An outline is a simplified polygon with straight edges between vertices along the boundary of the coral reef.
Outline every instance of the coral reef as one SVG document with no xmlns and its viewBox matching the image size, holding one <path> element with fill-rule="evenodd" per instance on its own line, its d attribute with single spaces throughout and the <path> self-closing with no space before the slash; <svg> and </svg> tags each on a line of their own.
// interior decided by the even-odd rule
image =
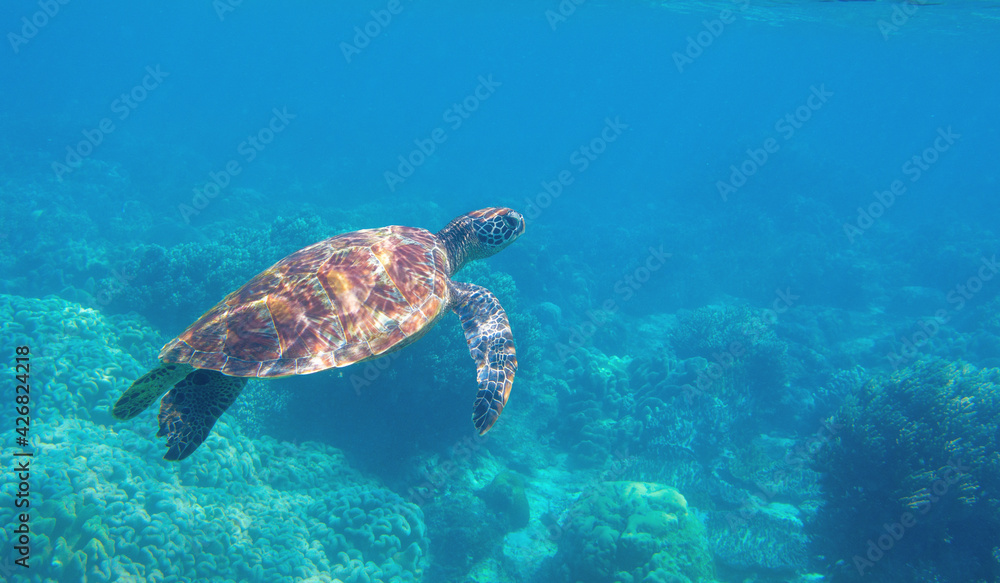
<svg viewBox="0 0 1000 583">
<path fill-rule="evenodd" d="M 252 438 L 256 438 L 272 429 L 284 414 L 289 401 L 292 397 L 288 392 L 280 389 L 277 384 L 266 380 L 251 379 L 229 411 L 237 420 L 244 434 Z"/>
<path fill-rule="evenodd" d="M 440 226 L 453 214 L 425 201 L 320 207 L 270 200 L 252 189 L 232 193 L 255 197 L 248 208 L 215 206 L 188 229 L 138 199 L 123 169 L 94 158 L 41 199 L 32 185 L 7 185 L 2 201 L 24 200 L 17 219 L 0 217 L 0 265 L 9 271 L 0 291 L 38 295 L 53 292 L 70 301 L 0 296 L 4 345 L 31 343 L 39 370 L 33 436 L 40 460 L 36 552 L 46 558 L 32 574 L 38 580 L 439 580 L 708 580 L 703 561 L 710 549 L 721 580 L 805 581 L 806 556 L 822 554 L 822 567 L 843 560 L 832 578 L 850 579 L 860 564 L 868 578 L 891 581 L 987 581 L 1000 577 L 997 461 L 995 372 L 942 364 L 918 364 L 894 377 L 869 382 L 870 376 L 932 356 L 996 366 L 1000 352 L 999 300 L 988 285 L 962 309 L 947 299 L 952 285 L 966 281 L 996 238 L 964 227 L 936 226 L 926 244 L 884 221 L 871 234 L 905 235 L 879 258 L 869 236 L 848 249 L 829 252 L 831 208 L 810 199 L 790 199 L 788 207 L 811 214 L 810 233 L 786 233 L 772 219 L 797 214 L 738 204 L 740 226 L 753 245 L 706 244 L 725 222 L 672 208 L 669 220 L 621 227 L 597 224 L 586 239 L 563 237 L 557 220 L 538 221 L 525 245 L 490 264 L 472 264 L 459 278 L 485 285 L 501 298 L 514 327 L 521 365 L 509 409 L 482 449 L 414 506 L 395 495 L 426 481 L 414 468 L 468 435 L 473 371 L 458 323 L 449 317 L 421 342 L 383 361 L 291 380 L 251 384 L 195 459 L 184 465 L 164 466 L 149 422 L 113 423 L 107 409 L 121 391 L 150 365 L 164 339 L 146 320 L 172 335 L 253 274 L 289 252 L 341 231 L 389 223 Z M 613 281 L 639 266 L 647 243 L 661 239 L 675 256 L 626 302 Z M 698 509 L 679 513 L 606 480 L 672 484 Z M 774 288 L 760 281 L 779 281 L 810 302 L 778 315 L 742 305 L 771 306 Z M 836 450 L 810 449 L 808 434 L 850 396 L 836 425 Z M 921 317 L 943 308 L 952 310 L 950 323 L 911 350 Z M 670 530 L 655 512 L 671 513 L 698 533 Z M 345 459 L 386 481 L 378 484 L 349 468 Z M 806 466 L 818 450 L 824 478 Z M 0 407 L 0 424 L 11 426 L 11 409 Z M 907 512 L 917 521 L 896 538 Z M 739 298 L 692 310 L 729 293 Z M 335 443 L 343 451 L 308 443 L 305 438 Z M 264 436 L 273 431 L 297 442 L 279 442 Z M 599 308 L 610 298 L 617 302 L 614 313 Z M 10 524 L 10 509 L 2 509 L 0 524 Z M 809 527 L 818 544 L 806 548 Z"/>
<path fill-rule="evenodd" d="M 0 264 L 10 268 L 5 278 L 0 279 L 0 293 L 41 294 L 61 292 L 73 286 L 83 288 L 88 280 L 104 277 L 110 270 L 107 261 L 117 241 L 143 236 L 152 222 L 150 209 L 134 200 L 134 187 L 129 173 L 119 165 L 87 158 L 69 181 L 56 180 L 51 175 L 24 182 L 7 180 L 0 192 L 0 204 L 17 212 L 5 213 L 11 220 L 0 220 Z"/>
<path fill-rule="evenodd" d="M 353 473 L 335 450 L 310 443 L 293 449 L 267 438 L 252 443 L 236 429 L 220 421 L 212 447 L 191 464 L 176 468 L 159 462 L 159 449 L 149 437 L 126 429 L 116 433 L 86 422 L 68 419 L 40 431 L 34 454 L 46 462 L 34 477 L 42 505 L 32 513 L 35 518 L 33 546 L 41 562 L 33 564 L 31 581 L 95 581 L 138 580 L 293 581 L 308 579 L 316 581 L 419 581 L 426 562 L 427 544 L 420 509 Z M 13 524 L 11 508 L 0 511 L 4 525 Z"/>
<path fill-rule="evenodd" d="M 28 581 L 287 581 L 420 581 L 427 564 L 428 545 L 421 509 L 350 469 L 340 451 L 316 443 L 291 444 L 264 437 L 254 440 L 245 436 L 229 415 L 222 418 L 198 455 L 176 465 L 161 461 L 162 445 L 153 438 L 144 415 L 129 423 L 111 424 L 107 407 L 143 369 L 158 343 L 157 335 L 135 318 L 104 317 L 94 311 L 54 298 L 39 300 L 0 295 L 0 315 L 13 325 L 3 327 L 3 345 L 31 344 L 33 365 L 31 446 L 38 461 L 32 470 L 33 505 L 30 509 L 34 552 Z M 15 508 L 6 505 L 0 511 L 0 539 L 11 540 Z M 7 480 L 0 490 L 9 497 L 18 484 Z"/>
<path fill-rule="evenodd" d="M 703 527 L 697 516 L 689 511 L 686 500 L 676 489 L 659 484 L 639 482 L 603 482 L 584 492 L 574 506 L 570 508 L 562 526 L 558 553 L 552 561 L 551 581 L 601 582 L 616 581 L 627 583 L 670 581 L 688 583 L 713 581 L 713 564 Z"/>
<path fill-rule="evenodd" d="M 603 467 L 610 459 L 629 456 L 619 471 L 620 479 L 668 482 L 694 494 L 698 505 L 705 510 L 705 536 L 716 554 L 722 574 L 755 572 L 767 580 L 781 581 L 806 565 L 805 517 L 813 514 L 819 494 L 817 473 L 806 466 L 809 455 L 798 440 L 761 435 L 763 397 L 752 392 L 751 376 L 783 358 L 785 345 L 770 326 L 745 335 L 737 324 L 757 321 L 758 314 L 747 309 L 729 310 L 706 310 L 698 316 L 687 315 L 686 333 L 673 342 L 688 342 L 687 359 L 678 359 L 669 345 L 628 357 L 607 356 L 592 347 L 580 348 L 566 360 L 568 382 L 554 384 L 565 409 L 563 434 L 580 467 Z M 697 383 L 710 365 L 704 356 L 694 354 L 719 338 L 747 343 L 739 356 L 747 359 L 745 363 L 716 359 L 713 365 L 726 370 L 700 389 Z M 773 383 L 782 378 L 769 371 Z"/>
<path fill-rule="evenodd" d="M 566 381 L 555 386 L 560 391 L 559 398 L 564 410 L 562 419 L 564 427 L 560 432 L 576 462 L 583 467 L 601 467 L 614 452 L 625 449 L 638 438 L 641 426 L 631 414 L 634 403 L 631 397 L 627 370 L 628 360 L 613 356 L 609 358 L 593 348 L 585 348 L 576 352 L 565 361 Z"/>
<path fill-rule="evenodd" d="M 6 323 L 0 336 L 5 346 L 30 345 L 35 365 L 44 374 L 45 386 L 39 386 L 32 395 L 33 409 L 41 424 L 65 417 L 110 424 L 109 404 L 136 378 L 147 369 L 139 362 L 153 362 L 162 342 L 161 336 L 133 316 L 116 316 L 105 318 L 98 311 L 56 298 L 32 299 L 0 294 L 0 313 Z M 0 417 L 13 413 L 5 408 L 0 413 Z"/>
<path fill-rule="evenodd" d="M 429 502 L 423 508 L 426 519 L 428 536 L 432 543 L 430 550 L 433 559 L 428 572 L 428 581 L 451 581 L 462 580 L 473 566 L 490 557 L 497 549 L 507 526 L 504 521 L 488 508 L 485 501 L 468 490 L 458 488 Z"/>
<path fill-rule="evenodd" d="M 789 576 L 807 565 L 808 539 L 805 533 L 801 513 L 794 505 L 775 503 L 756 505 L 750 510 L 715 512 L 709 513 L 706 526 L 712 545 L 712 550 L 721 574 L 737 577 L 748 572 L 757 572 L 769 575 Z"/>
<path fill-rule="evenodd" d="M 747 394 L 754 394 L 765 397 L 779 393 L 787 381 L 787 344 L 778 338 L 774 330 L 774 320 L 778 315 L 771 310 L 754 310 L 744 305 L 722 305 L 681 312 L 671 340 L 678 358 L 701 357 L 711 361 L 702 375 L 705 381 L 696 386 L 702 390 L 709 391 L 728 403 Z"/>
<path fill-rule="evenodd" d="M 880 581 L 964 581 L 995 580 L 1000 573 L 996 542 L 1000 533 L 1000 379 L 1000 369 L 977 369 L 967 364 L 934 361 L 918 363 L 891 376 L 873 379 L 846 401 L 839 413 L 833 443 L 818 454 L 818 467 L 824 471 L 823 485 L 827 502 L 815 526 L 818 553 L 843 563 L 837 579 L 852 580 L 874 573 Z"/>
<path fill-rule="evenodd" d="M 422 513 L 416 505 L 405 502 L 397 495 L 380 488 L 359 485 L 341 489 L 333 495 L 321 498 L 308 507 L 308 515 L 319 520 L 309 526 L 309 540 L 321 545 L 332 569 L 332 576 L 343 581 L 415 581 L 420 579 L 425 565 L 428 541 L 425 536 Z"/>
<path fill-rule="evenodd" d="M 525 479 L 512 471 L 502 471 L 484 489 L 479 492 L 479 496 L 486 502 L 489 512 L 503 516 L 508 526 L 506 530 L 515 530 L 523 528 L 529 524 L 530 510 L 525 490 Z"/>
</svg>

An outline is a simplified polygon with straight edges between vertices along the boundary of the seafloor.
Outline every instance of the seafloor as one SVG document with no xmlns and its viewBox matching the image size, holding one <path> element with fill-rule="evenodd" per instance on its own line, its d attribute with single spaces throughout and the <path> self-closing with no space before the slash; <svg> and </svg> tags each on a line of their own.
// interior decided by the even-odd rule
<svg viewBox="0 0 1000 583">
<path fill-rule="evenodd" d="M 255 381 L 195 455 L 180 463 L 163 462 L 152 409 L 130 422 L 114 422 L 108 409 L 126 387 L 153 364 L 160 346 L 226 293 L 286 253 L 336 233 L 385 223 L 389 214 L 435 231 L 452 217 L 435 205 L 418 202 L 362 205 L 347 209 L 271 201 L 233 219 L 222 202 L 210 223 L 172 239 L 147 206 L 127 201 L 128 176 L 91 160 L 64 191 L 8 184 L 25 212 L 2 215 L 0 257 L 0 299 L 3 347 L 30 346 L 32 365 L 32 568 L 24 572 L 7 557 L 0 574 L 26 581 L 419 581 L 658 582 L 854 580 L 905 581 L 993 581 L 1000 572 L 1000 399 L 999 395 L 1000 297 L 992 290 L 997 264 L 978 250 L 1000 248 L 994 234 L 945 224 L 935 232 L 891 232 L 894 248 L 833 245 L 841 220 L 816 201 L 797 201 L 816 221 L 778 234 L 770 217 L 748 205 L 741 211 L 741 243 L 725 239 L 726 227 L 681 210 L 652 205 L 655 224 L 593 226 L 585 239 L 567 242 L 560 228 L 540 220 L 505 254 L 467 268 L 459 277 L 486 285 L 502 300 L 513 324 L 521 366 L 507 409 L 487 438 L 476 438 L 469 418 L 475 378 L 457 319 L 449 318 L 423 340 L 385 361 L 266 383 Z M 643 274 L 653 240 L 673 253 L 663 267 Z M 13 540 L 16 508 L 0 504 L 0 539 Z M 0 423 L 13 428 L 13 407 L 2 406 Z M 243 190 L 230 200 L 263 200 L 260 194 Z M 5 479 L 2 498 L 11 499 L 18 484 Z M 928 283 L 897 288 L 899 279 Z M 590 245 L 594 261 L 579 260 Z"/>
</svg>

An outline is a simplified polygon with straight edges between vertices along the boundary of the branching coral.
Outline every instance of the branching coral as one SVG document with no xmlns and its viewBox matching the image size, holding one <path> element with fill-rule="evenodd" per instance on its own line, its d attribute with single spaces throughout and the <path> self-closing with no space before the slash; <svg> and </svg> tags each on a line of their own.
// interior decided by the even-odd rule
<svg viewBox="0 0 1000 583">
<path fill-rule="evenodd" d="M 929 569 L 939 581 L 994 580 L 1000 572 L 1000 565 L 992 555 L 1000 530 L 1000 384 L 1000 371 L 937 361 L 919 363 L 892 376 L 870 381 L 845 403 L 837 419 L 838 427 L 832 446 L 822 451 L 817 461 L 825 474 L 823 483 L 828 502 L 816 528 L 821 552 L 830 557 L 847 561 L 844 578 L 877 571 L 884 581 L 913 581 L 920 570 Z"/>
<path fill-rule="evenodd" d="M 671 342 L 679 358 L 702 357 L 719 369 L 723 379 L 711 391 L 725 399 L 746 390 L 762 394 L 775 393 L 787 382 L 787 345 L 777 337 L 772 322 L 766 317 L 769 311 L 755 311 L 747 306 L 724 305 L 706 307 L 681 314 L 678 327 L 672 335 Z M 711 371 L 706 370 L 706 374 L 711 378 Z"/>
</svg>

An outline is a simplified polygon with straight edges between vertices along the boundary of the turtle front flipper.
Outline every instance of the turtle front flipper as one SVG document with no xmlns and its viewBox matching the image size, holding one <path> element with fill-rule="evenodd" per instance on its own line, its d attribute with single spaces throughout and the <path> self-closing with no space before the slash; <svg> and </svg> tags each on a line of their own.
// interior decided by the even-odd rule
<svg viewBox="0 0 1000 583">
<path fill-rule="evenodd" d="M 486 288 L 469 283 L 451 282 L 452 308 L 461 320 L 471 356 L 475 360 L 477 367 L 478 394 L 474 403 L 473 419 L 475 426 L 481 435 L 485 434 L 494 424 L 506 404 L 517 368 L 517 363 L 514 342 L 508 319 L 497 298 Z"/>
<path fill-rule="evenodd" d="M 159 426 L 158 437 L 166 436 L 168 450 L 163 458 L 169 461 L 178 461 L 187 458 L 206 439 L 211 429 L 222 414 L 236 399 L 247 383 L 247 378 L 229 376 L 213 370 L 198 369 L 192 372 L 179 382 L 162 398 L 158 418 Z"/>
<path fill-rule="evenodd" d="M 122 395 L 115 404 L 112 410 L 112 414 L 116 419 L 125 420 L 131 419 L 146 409 L 180 380 L 189 374 L 193 369 L 190 365 L 175 363 L 161 363 L 136 380 Z"/>
</svg>

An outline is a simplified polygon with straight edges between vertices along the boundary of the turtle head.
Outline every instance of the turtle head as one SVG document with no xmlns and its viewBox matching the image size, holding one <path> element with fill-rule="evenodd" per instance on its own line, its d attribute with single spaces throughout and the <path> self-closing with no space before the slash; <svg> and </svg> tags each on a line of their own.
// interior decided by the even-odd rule
<svg viewBox="0 0 1000 583">
<path fill-rule="evenodd" d="M 525 220 L 521 214 L 509 208 L 488 208 L 470 213 L 466 216 L 471 218 L 471 225 L 475 233 L 477 242 L 481 252 L 477 258 L 486 257 L 494 254 L 506 247 L 522 234 L 525 228 Z"/>
<path fill-rule="evenodd" d="M 525 220 L 521 214 L 511 209 L 499 207 L 483 209 L 471 212 L 456 218 L 437 234 L 447 248 L 453 273 L 461 269 L 467 262 L 491 256 L 508 246 L 524 232 Z"/>
</svg>

